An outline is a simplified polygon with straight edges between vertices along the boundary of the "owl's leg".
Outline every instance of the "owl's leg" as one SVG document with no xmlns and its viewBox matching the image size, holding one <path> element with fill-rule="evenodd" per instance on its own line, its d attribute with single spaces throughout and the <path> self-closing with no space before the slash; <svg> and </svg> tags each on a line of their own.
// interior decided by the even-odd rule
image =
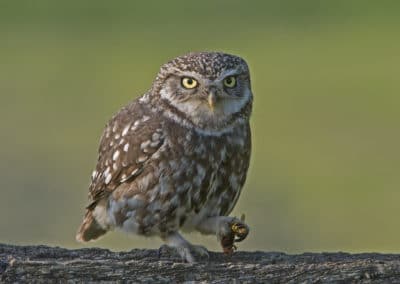
<svg viewBox="0 0 400 284">
<path fill-rule="evenodd" d="M 163 241 L 167 244 L 166 245 L 176 250 L 183 260 L 189 263 L 193 263 L 197 261 L 193 255 L 193 254 L 202 257 L 209 257 L 208 251 L 205 247 L 197 245 L 193 245 L 184 238 L 177 232 L 172 232 L 164 236 L 162 236 Z"/>
<path fill-rule="evenodd" d="M 225 216 L 213 216 L 215 217 L 210 217 L 204 220 L 195 227 L 200 233 L 208 235 L 216 235 L 218 239 L 221 243 L 224 253 L 231 254 L 236 247 L 233 243 L 242 241 L 246 238 L 249 232 L 249 228 L 247 224 L 244 223 L 244 220 L 241 220 L 235 217 Z"/>
</svg>

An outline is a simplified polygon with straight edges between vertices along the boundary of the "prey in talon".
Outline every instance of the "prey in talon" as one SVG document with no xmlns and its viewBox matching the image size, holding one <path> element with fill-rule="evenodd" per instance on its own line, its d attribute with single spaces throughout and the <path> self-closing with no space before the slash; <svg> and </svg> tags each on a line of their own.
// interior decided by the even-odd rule
<svg viewBox="0 0 400 284">
<path fill-rule="evenodd" d="M 250 229 L 242 220 L 229 216 L 238 200 L 246 179 L 251 153 L 251 138 L 250 119 L 253 101 L 249 68 L 245 60 L 238 56 L 220 52 L 196 52 L 177 57 L 162 65 L 152 84 L 147 92 L 120 109 L 108 122 L 101 138 L 96 165 L 92 173 L 89 189 L 89 200 L 82 223 L 76 235 L 77 241 L 86 242 L 97 239 L 115 228 L 131 234 L 147 237 L 157 236 L 185 262 L 195 262 L 208 257 L 207 248 L 192 244 L 183 236 L 184 232 L 197 232 L 214 236 L 221 242 L 224 252 L 232 254 L 236 243 L 245 239 Z M 162 256 L 165 250 L 161 249 L 158 254 Z"/>
<path fill-rule="evenodd" d="M 225 235 L 221 237 L 221 244 L 224 254 L 231 255 L 236 249 L 237 251 L 237 245 L 236 247 L 235 243 L 243 241 L 247 236 L 249 232 L 249 227 L 244 223 L 245 217 L 244 213 L 242 215 L 239 222 L 238 222 L 236 218 L 229 224 L 230 226 L 230 231 Z"/>
</svg>

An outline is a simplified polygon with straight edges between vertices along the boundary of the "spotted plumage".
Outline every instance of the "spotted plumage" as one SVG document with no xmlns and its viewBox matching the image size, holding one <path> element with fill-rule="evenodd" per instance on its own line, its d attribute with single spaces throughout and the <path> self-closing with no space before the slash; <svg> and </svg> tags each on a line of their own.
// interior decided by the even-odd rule
<svg viewBox="0 0 400 284">
<path fill-rule="evenodd" d="M 105 129 L 100 144 L 97 165 L 92 174 L 89 192 L 89 204 L 83 221 L 77 235 L 78 241 L 87 241 L 96 239 L 110 230 L 117 228 L 130 233 L 147 236 L 158 235 L 170 246 L 175 247 L 184 259 L 190 262 L 194 261 L 193 253 L 205 251 L 192 245 L 181 236 L 179 231 L 198 231 L 204 234 L 215 234 L 220 241 L 224 238 L 229 238 L 233 241 L 244 239 L 248 232 L 248 227 L 240 220 L 228 216 L 235 206 L 245 181 L 250 159 L 251 145 L 251 136 L 249 122 L 252 106 L 252 96 L 249 71 L 246 63 L 241 57 L 217 52 L 189 53 L 176 58 L 162 66 L 151 88 L 146 94 L 124 107 L 110 120 Z M 241 234 L 231 228 L 242 228 Z"/>
</svg>

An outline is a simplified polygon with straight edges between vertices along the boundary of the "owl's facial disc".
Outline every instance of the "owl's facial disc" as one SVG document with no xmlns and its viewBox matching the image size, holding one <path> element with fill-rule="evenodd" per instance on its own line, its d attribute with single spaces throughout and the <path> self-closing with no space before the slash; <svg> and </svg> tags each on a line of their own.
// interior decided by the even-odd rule
<svg viewBox="0 0 400 284">
<path fill-rule="evenodd" d="M 222 125 L 235 113 L 240 112 L 252 98 L 248 73 L 235 69 L 231 69 L 216 78 L 209 77 L 193 72 L 176 72 L 172 74 L 166 79 L 160 92 L 161 97 L 165 99 L 174 107 L 186 115 L 184 116 L 195 124 L 200 125 L 203 127 L 210 125 Z"/>
<path fill-rule="evenodd" d="M 214 111 L 215 106 L 217 102 L 217 92 L 213 86 L 209 83 L 204 80 L 203 81 L 204 84 L 203 88 L 206 89 L 205 95 L 204 97 L 201 93 L 200 95 L 200 99 L 202 99 L 202 97 L 206 98 L 208 104 L 211 110 Z M 191 77 L 185 76 L 184 75 L 181 79 L 181 84 L 183 88 L 184 89 L 188 90 L 195 89 L 198 87 L 198 80 Z M 194 94 L 190 96 L 192 96 L 194 99 L 195 95 L 196 94 Z M 225 78 L 224 80 L 224 85 L 225 83 Z"/>
<path fill-rule="evenodd" d="M 247 77 L 243 74 L 237 72 L 237 69 L 227 73 L 225 73 L 213 80 L 204 80 L 203 85 L 203 91 L 200 93 L 204 94 L 205 101 L 213 115 L 224 115 L 226 116 L 239 111 L 251 98 L 251 93 Z"/>
</svg>

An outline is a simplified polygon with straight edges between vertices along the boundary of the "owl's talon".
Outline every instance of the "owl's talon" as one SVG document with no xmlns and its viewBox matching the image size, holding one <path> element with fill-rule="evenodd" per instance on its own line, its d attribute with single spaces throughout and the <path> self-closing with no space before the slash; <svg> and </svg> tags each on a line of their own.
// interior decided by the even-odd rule
<svg viewBox="0 0 400 284">
<path fill-rule="evenodd" d="M 181 257 L 183 261 L 185 261 L 189 263 L 195 263 L 199 261 L 197 260 L 204 258 L 209 259 L 209 255 L 208 251 L 205 247 L 198 245 L 189 245 L 191 246 L 177 248 L 177 250 Z"/>
<path fill-rule="evenodd" d="M 191 248 L 192 252 L 200 257 L 204 257 L 208 259 L 210 258 L 208 250 L 203 246 L 199 245 L 191 245 Z"/>
<path fill-rule="evenodd" d="M 158 250 L 158 258 L 161 259 L 163 255 L 167 255 L 168 259 L 170 257 L 176 257 L 177 255 L 178 254 L 183 262 L 192 263 L 194 263 L 198 261 L 196 260 L 203 259 L 209 259 L 209 254 L 208 250 L 204 247 L 199 245 L 193 245 L 178 247 L 173 247 L 163 244 Z"/>
</svg>

